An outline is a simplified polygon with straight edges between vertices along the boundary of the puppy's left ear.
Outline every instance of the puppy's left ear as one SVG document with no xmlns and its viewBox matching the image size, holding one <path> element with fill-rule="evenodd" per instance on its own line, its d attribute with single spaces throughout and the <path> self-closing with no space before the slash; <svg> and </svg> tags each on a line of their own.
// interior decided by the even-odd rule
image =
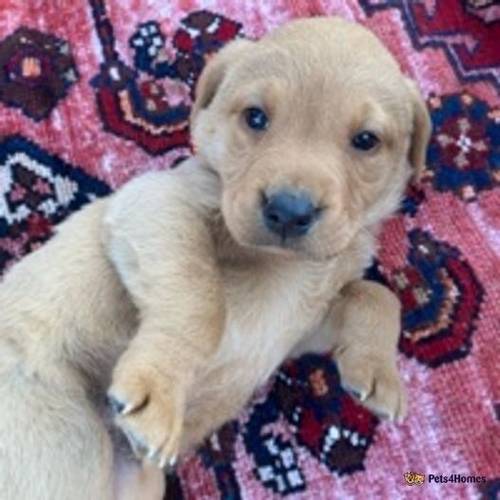
<svg viewBox="0 0 500 500">
<path fill-rule="evenodd" d="M 192 125 L 201 110 L 208 108 L 214 98 L 226 75 L 231 64 L 237 62 L 242 55 L 252 43 L 251 41 L 239 39 L 229 43 L 213 56 L 210 59 L 206 64 L 197 82 L 195 92 L 195 99 L 192 107 L 190 119 Z"/>
<path fill-rule="evenodd" d="M 425 169 L 425 165 L 427 149 L 431 135 L 432 127 L 430 118 L 427 107 L 417 86 L 412 80 L 406 78 L 406 83 L 409 90 L 409 94 L 411 101 L 413 116 L 413 120 L 411 136 L 411 141 L 409 151 L 409 160 L 414 172 L 414 179 L 418 180 Z"/>
</svg>

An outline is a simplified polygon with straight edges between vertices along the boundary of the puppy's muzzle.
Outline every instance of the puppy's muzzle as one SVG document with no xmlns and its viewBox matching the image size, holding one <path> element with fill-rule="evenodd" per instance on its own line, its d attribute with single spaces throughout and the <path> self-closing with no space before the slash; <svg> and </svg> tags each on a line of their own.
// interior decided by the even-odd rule
<svg viewBox="0 0 500 500">
<path fill-rule="evenodd" d="M 262 211 L 264 223 L 268 230 L 275 234 L 279 235 L 283 240 L 302 236 L 306 235 L 319 217 L 320 211 L 308 194 L 304 192 L 292 190 L 281 190 L 269 196 L 264 195 L 262 202 Z"/>
</svg>

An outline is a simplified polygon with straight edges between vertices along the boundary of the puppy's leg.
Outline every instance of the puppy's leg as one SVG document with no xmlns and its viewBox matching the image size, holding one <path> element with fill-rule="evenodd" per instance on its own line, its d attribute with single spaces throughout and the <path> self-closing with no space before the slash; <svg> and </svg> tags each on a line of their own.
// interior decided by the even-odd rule
<svg viewBox="0 0 500 500">
<path fill-rule="evenodd" d="M 385 287 L 374 282 L 363 280 L 357 280 L 346 285 L 341 291 L 340 297 L 336 301 L 319 332 L 308 340 L 293 355 L 308 351 L 319 352 L 333 350 L 343 387 L 360 399 L 365 406 L 380 416 L 400 421 L 406 415 L 406 398 L 396 365 L 396 349 L 400 331 L 400 303 L 393 293 Z"/>
<path fill-rule="evenodd" d="M 197 371 L 216 349 L 224 324 L 224 300 L 212 237 L 203 216 L 183 197 L 192 198 L 191 190 L 174 176 L 163 177 L 158 175 L 139 180 L 115 199 L 106 221 L 106 244 L 109 255 L 140 313 L 140 324 L 138 332 L 116 365 L 109 393 L 117 413 L 116 422 L 128 437 L 135 452 L 162 466 L 174 461 L 179 449 L 188 391 L 195 378 Z"/>
<path fill-rule="evenodd" d="M 39 374 L 35 375 L 23 373 L 22 366 L 18 361 L 16 368 L 7 372 L 3 365 L 0 375 L 0 399 L 2 403 L 0 419 L 0 497 L 4 500 L 19 500 L 23 499 L 38 500 L 86 500 L 93 499 L 112 500 L 113 466 L 112 448 L 108 434 L 100 418 L 92 407 L 73 371 L 52 370 L 49 378 Z"/>
<path fill-rule="evenodd" d="M 340 321 L 334 340 L 334 354 L 341 377 L 342 385 L 348 390 L 358 396 L 364 405 L 379 415 L 394 420 L 402 420 L 406 414 L 406 398 L 396 365 L 396 350 L 400 329 L 400 302 L 386 287 L 374 282 L 360 280 L 350 283 L 342 290 L 340 303 L 333 307 L 331 319 L 334 325 Z"/>
<path fill-rule="evenodd" d="M 97 408 L 101 386 L 107 383 L 110 367 L 134 328 L 134 310 L 108 261 L 103 254 L 100 239 L 101 218 L 107 202 L 103 200 L 86 207 L 58 227 L 58 234 L 41 248 L 22 259 L 2 278 L 0 293 L 0 499 L 5 500 L 112 500 L 113 460 L 109 435 Z"/>
</svg>

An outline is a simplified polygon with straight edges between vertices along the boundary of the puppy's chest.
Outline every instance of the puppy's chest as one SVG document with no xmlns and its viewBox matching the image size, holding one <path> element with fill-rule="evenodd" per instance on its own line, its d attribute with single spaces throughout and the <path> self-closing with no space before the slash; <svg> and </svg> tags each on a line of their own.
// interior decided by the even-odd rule
<svg viewBox="0 0 500 500">
<path fill-rule="evenodd" d="M 263 379 L 284 359 L 299 340 L 307 333 L 318 325 L 324 317 L 337 288 L 328 277 L 329 272 L 319 266 L 306 267 L 292 263 L 277 265 L 271 263 L 261 264 L 255 262 L 244 265 L 225 265 L 223 271 L 226 300 L 226 327 L 219 351 L 220 362 L 239 360 L 243 363 L 248 363 L 255 369 L 261 368 Z"/>
</svg>

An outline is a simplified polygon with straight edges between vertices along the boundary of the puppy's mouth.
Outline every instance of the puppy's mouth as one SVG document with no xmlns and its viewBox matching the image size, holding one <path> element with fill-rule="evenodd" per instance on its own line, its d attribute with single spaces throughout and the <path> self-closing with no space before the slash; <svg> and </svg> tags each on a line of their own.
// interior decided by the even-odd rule
<svg viewBox="0 0 500 500">
<path fill-rule="evenodd" d="M 305 190 L 301 189 L 294 190 L 279 188 L 256 193 L 252 196 L 242 197 L 226 194 L 222 212 L 224 223 L 237 244 L 250 249 L 294 259 L 296 258 L 314 261 L 323 261 L 330 260 L 340 254 L 342 241 L 337 241 L 332 235 L 346 233 L 337 226 L 333 225 L 327 209 L 315 201 L 315 197 Z M 324 225 L 332 225 L 328 231 Z"/>
<path fill-rule="evenodd" d="M 250 234 L 247 233 L 244 238 L 238 238 L 239 243 L 243 246 L 257 251 L 293 259 L 303 259 L 311 261 L 327 261 L 337 257 L 340 251 L 330 248 L 326 245 L 318 245 L 317 239 L 310 235 L 299 237 L 291 237 L 284 234 L 277 234 L 270 232 L 262 223 L 254 226 L 254 231 Z"/>
</svg>

